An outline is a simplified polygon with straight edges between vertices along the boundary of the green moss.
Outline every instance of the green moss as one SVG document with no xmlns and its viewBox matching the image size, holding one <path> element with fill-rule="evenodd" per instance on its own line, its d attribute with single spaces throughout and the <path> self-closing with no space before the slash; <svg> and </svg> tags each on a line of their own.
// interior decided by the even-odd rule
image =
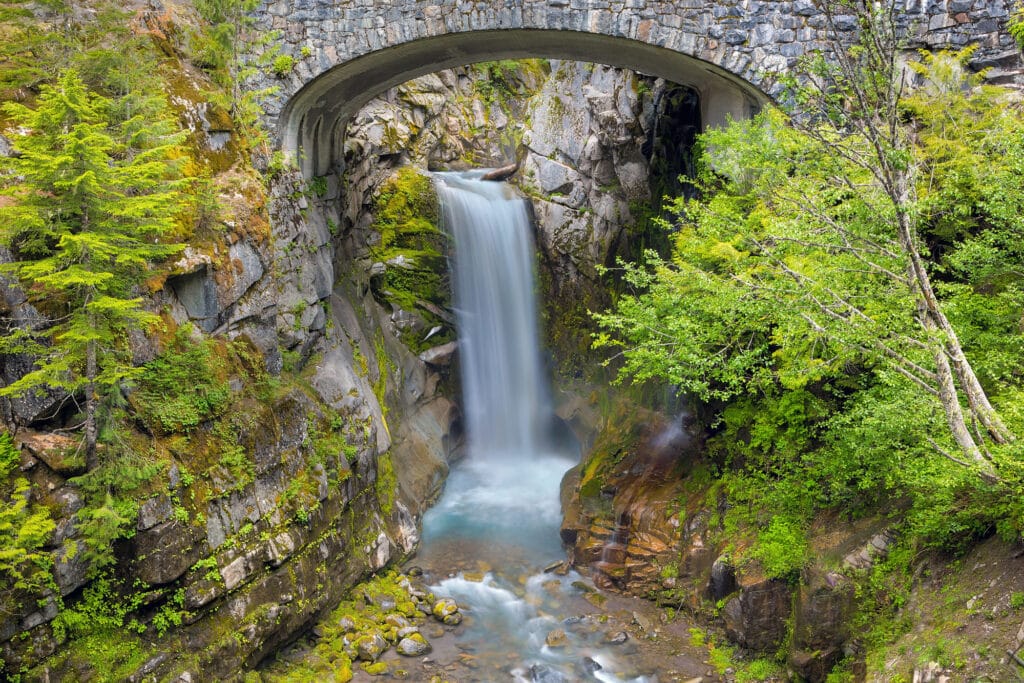
<svg viewBox="0 0 1024 683">
<path fill-rule="evenodd" d="M 367 663 L 363 664 L 362 667 L 367 674 L 375 676 L 381 676 L 387 674 L 389 670 L 389 665 L 385 662 L 376 662 L 371 664 Z"/>
<path fill-rule="evenodd" d="M 397 490 L 397 481 L 390 455 L 390 453 L 384 453 L 378 457 L 377 462 L 378 466 L 377 477 L 375 488 L 377 498 L 380 504 L 381 510 L 384 515 L 390 515 L 393 508 Z"/>
<path fill-rule="evenodd" d="M 386 184 L 375 202 L 373 229 L 379 233 L 381 242 L 370 250 L 373 260 L 388 264 L 382 282 L 375 283 L 375 295 L 393 306 L 419 314 L 428 325 L 446 327 L 446 323 L 430 311 L 430 307 L 448 307 L 450 295 L 445 256 L 448 240 L 439 228 L 439 206 L 430 179 L 411 167 L 404 167 Z M 416 353 L 424 349 L 423 341 L 417 333 L 408 330 L 403 332 L 402 341 Z M 450 330 L 431 338 L 431 345 L 449 341 Z"/>
<path fill-rule="evenodd" d="M 373 577 L 351 589 L 348 598 L 340 603 L 317 627 L 318 638 L 299 664 L 289 662 L 279 667 L 273 666 L 263 673 L 265 681 L 280 682 L 333 680 L 340 681 L 351 681 L 355 643 L 374 634 L 392 636 L 388 642 L 394 642 L 395 630 L 387 621 L 396 614 L 401 614 L 415 623 L 425 618 L 424 614 L 402 610 L 402 604 L 413 604 L 413 598 L 399 583 L 401 576 L 394 570 Z M 363 670 L 374 675 L 387 672 L 387 668 L 372 668 L 374 664 L 362 664 Z M 379 606 L 390 602 L 398 606 L 393 610 L 384 610 Z"/>
</svg>

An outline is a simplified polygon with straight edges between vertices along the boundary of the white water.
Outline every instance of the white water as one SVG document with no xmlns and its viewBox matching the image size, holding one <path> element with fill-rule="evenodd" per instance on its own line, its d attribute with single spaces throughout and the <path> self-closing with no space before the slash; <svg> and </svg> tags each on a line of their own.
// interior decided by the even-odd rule
<svg viewBox="0 0 1024 683">
<path fill-rule="evenodd" d="M 431 588 L 436 594 L 454 598 L 468 616 L 459 636 L 488 670 L 477 671 L 478 680 L 513 680 L 539 683 L 584 680 L 612 683 L 624 680 L 614 659 L 600 648 L 601 633 L 566 624 L 556 615 L 570 601 L 581 602 L 580 575 L 572 573 L 562 578 L 538 572 L 545 564 L 564 557 L 557 534 L 561 520 L 559 482 L 576 455 L 559 452 L 550 436 L 554 417 L 540 355 L 535 303 L 531 228 L 525 202 L 514 197 L 506 184 L 479 180 L 480 174 L 439 174 L 435 177 L 446 229 L 453 238 L 455 295 L 468 447 L 465 459 L 450 474 L 442 500 L 424 516 L 421 557 L 431 573 L 448 574 Z M 566 645 L 552 649 L 544 643 L 549 631 L 560 628 L 566 632 Z M 467 578 L 466 571 L 486 570 L 482 577 Z"/>
<path fill-rule="evenodd" d="M 444 225 L 455 243 L 454 278 L 464 401 L 471 452 L 477 457 L 500 460 L 547 451 L 544 436 L 550 423 L 551 407 L 540 359 L 536 310 L 534 300 L 533 252 L 529 215 L 524 201 L 515 197 L 504 183 L 477 180 L 474 174 L 438 174 L 437 189 L 441 203 Z"/>
</svg>

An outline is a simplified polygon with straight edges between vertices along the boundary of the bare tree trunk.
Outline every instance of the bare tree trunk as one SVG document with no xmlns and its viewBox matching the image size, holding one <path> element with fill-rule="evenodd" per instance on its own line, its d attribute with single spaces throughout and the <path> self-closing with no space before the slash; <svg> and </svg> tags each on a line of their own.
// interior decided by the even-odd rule
<svg viewBox="0 0 1024 683">
<path fill-rule="evenodd" d="M 94 382 L 97 372 L 96 341 L 88 341 L 86 351 L 86 372 L 87 382 L 85 386 L 85 400 L 86 412 L 84 429 L 85 435 L 86 465 L 90 471 L 98 467 L 97 448 L 96 399 Z"/>
<path fill-rule="evenodd" d="M 962 389 L 971 412 L 985 428 L 995 443 L 1004 444 L 1014 440 L 1014 436 L 998 417 L 965 354 L 954 328 L 945 315 L 931 285 L 928 273 L 913 238 L 908 216 L 897 208 L 900 241 L 910 260 L 910 272 L 922 303 L 925 307 L 928 317 L 944 336 L 945 352 Z"/>
<path fill-rule="evenodd" d="M 985 472 L 991 473 L 991 465 L 984 457 L 969 431 L 958 398 L 952 371 L 944 349 L 937 347 L 934 352 L 939 382 L 939 397 L 945 413 L 947 424 L 953 438 L 969 461 L 974 463 Z"/>
</svg>

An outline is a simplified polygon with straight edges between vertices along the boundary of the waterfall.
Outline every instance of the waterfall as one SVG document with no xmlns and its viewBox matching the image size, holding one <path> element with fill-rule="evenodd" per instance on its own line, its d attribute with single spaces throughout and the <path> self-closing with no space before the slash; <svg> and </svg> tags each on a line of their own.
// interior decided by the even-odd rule
<svg viewBox="0 0 1024 683">
<path fill-rule="evenodd" d="M 437 187 L 444 225 L 454 241 L 454 298 L 459 329 L 462 381 L 470 452 L 473 458 L 502 459 L 536 455 L 548 448 L 546 435 L 552 411 L 539 351 L 533 269 L 533 249 L 530 220 L 525 200 L 517 198 L 505 183 L 479 180 L 483 172 L 437 174 Z"/>
<path fill-rule="evenodd" d="M 422 545 L 417 556 L 429 575 L 440 580 L 429 588 L 438 596 L 454 598 L 472 619 L 458 630 L 458 646 L 473 653 L 475 680 L 565 683 L 583 678 L 588 681 L 647 683 L 645 676 L 626 678 L 615 673 L 630 668 L 606 650 L 601 630 L 573 629 L 582 620 L 563 622 L 557 615 L 571 603 L 574 615 L 592 608 L 580 586 L 584 579 L 572 570 L 562 576 L 537 571 L 564 556 L 558 533 L 561 517 L 559 483 L 579 452 L 552 437 L 554 418 L 539 346 L 533 272 L 533 249 L 528 208 L 504 183 L 480 180 L 481 172 L 436 174 L 436 183 L 444 224 L 454 243 L 453 276 L 468 443 L 468 456 L 453 466 L 440 501 L 423 515 Z M 547 639 L 557 630 L 566 642 L 550 648 Z"/>
</svg>

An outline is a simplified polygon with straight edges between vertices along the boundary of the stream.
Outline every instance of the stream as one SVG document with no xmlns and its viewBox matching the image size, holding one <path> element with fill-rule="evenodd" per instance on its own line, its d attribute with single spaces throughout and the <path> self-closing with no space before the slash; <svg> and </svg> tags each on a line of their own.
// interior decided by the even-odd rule
<svg viewBox="0 0 1024 683">
<path fill-rule="evenodd" d="M 423 516 L 420 550 L 403 570 L 419 579 L 435 597 L 455 599 L 464 617 L 459 625 L 430 622 L 423 629 L 432 649 L 427 657 L 402 657 L 390 649 L 380 659 L 412 681 L 558 683 L 593 681 L 601 683 L 655 683 L 718 679 L 701 659 L 707 652 L 691 645 L 686 622 L 669 619 L 653 603 L 597 590 L 589 579 L 567 568 L 558 532 L 561 523 L 560 484 L 564 474 L 580 459 L 579 447 L 553 412 L 547 377 L 542 364 L 536 314 L 532 232 L 527 205 L 505 183 L 480 180 L 481 172 L 434 174 L 445 227 L 454 241 L 453 276 L 467 442 L 466 455 L 451 469 L 441 500 Z M 374 680 L 366 671 L 353 669 L 354 681 Z"/>
<path fill-rule="evenodd" d="M 454 637 L 454 647 L 467 654 L 467 680 L 509 680 L 538 683 L 586 680 L 608 683 L 652 683 L 659 680 L 654 666 L 644 662 L 625 630 L 610 628 L 608 616 L 595 614 L 594 585 L 574 571 L 545 573 L 542 569 L 564 559 L 558 532 L 561 521 L 560 479 L 579 458 L 578 445 L 559 431 L 541 360 L 536 314 L 532 234 L 527 205 L 504 183 L 478 180 L 482 172 L 436 174 L 436 183 L 445 227 L 454 242 L 454 297 L 459 333 L 463 391 L 467 421 L 467 455 L 451 472 L 441 499 L 423 518 L 422 547 L 415 561 L 436 595 L 455 599 L 468 617 Z"/>
</svg>

